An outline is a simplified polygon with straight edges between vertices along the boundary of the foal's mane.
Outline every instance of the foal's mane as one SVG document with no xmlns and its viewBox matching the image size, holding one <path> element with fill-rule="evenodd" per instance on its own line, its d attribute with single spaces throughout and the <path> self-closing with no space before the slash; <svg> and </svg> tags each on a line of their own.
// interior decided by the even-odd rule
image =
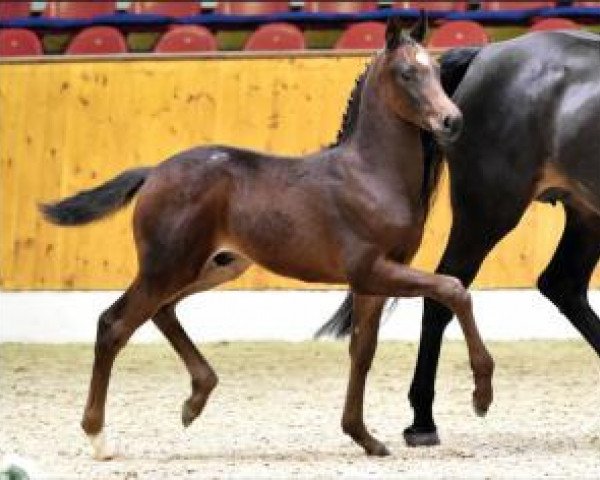
<svg viewBox="0 0 600 480">
<path fill-rule="evenodd" d="M 336 139 L 328 148 L 333 148 L 338 146 L 349 139 L 354 132 L 356 127 L 363 88 L 367 74 L 371 65 L 367 64 L 364 70 L 356 79 L 345 109 L 342 119 L 342 123 L 340 128 L 338 131 Z"/>
<path fill-rule="evenodd" d="M 423 181 L 421 191 L 421 197 L 426 216 L 428 215 L 430 207 L 433 202 L 434 196 L 442 170 L 443 154 L 432 133 L 421 128 L 421 138 L 423 149 L 424 170 Z M 350 138 L 355 130 L 358 118 L 360 104 L 365 80 L 371 64 L 367 64 L 364 70 L 357 78 L 354 86 L 347 103 L 342 119 L 342 123 L 335 141 L 327 147 L 332 148 L 339 146 Z"/>
</svg>

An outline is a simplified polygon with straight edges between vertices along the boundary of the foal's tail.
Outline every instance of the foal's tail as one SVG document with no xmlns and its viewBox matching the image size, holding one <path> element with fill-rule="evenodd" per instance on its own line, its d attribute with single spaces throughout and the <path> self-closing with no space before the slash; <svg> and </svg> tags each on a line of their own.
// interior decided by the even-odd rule
<svg viewBox="0 0 600 480">
<path fill-rule="evenodd" d="M 70 226 L 86 224 L 98 220 L 115 212 L 128 204 L 144 183 L 151 169 L 147 167 L 128 170 L 99 186 L 92 189 L 79 192 L 72 196 L 51 204 L 42 204 L 39 208 L 47 220 L 57 225 Z"/>
<path fill-rule="evenodd" d="M 443 54 L 440 60 L 441 72 L 441 83 L 447 95 L 451 97 L 455 92 L 465 75 L 470 65 L 481 49 L 481 47 L 454 48 Z M 432 133 L 422 129 L 421 136 L 424 153 L 424 177 L 422 195 L 427 210 L 430 203 L 441 173 L 441 167 L 444 156 Z M 328 322 L 327 322 L 314 334 L 314 338 L 326 336 L 332 336 L 336 338 L 341 338 L 350 334 L 352 321 L 353 305 L 351 294 L 348 294 L 341 305 Z M 392 309 L 397 299 L 392 299 L 393 304 L 388 310 Z"/>
</svg>

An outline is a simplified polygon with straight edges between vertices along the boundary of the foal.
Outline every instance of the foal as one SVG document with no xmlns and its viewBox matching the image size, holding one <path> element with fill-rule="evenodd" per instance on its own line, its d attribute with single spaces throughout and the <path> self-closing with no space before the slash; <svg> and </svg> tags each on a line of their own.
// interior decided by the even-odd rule
<svg viewBox="0 0 600 480">
<path fill-rule="evenodd" d="M 380 312 L 388 296 L 426 296 L 440 302 L 456 313 L 464 333 L 475 381 L 473 402 L 477 412 L 484 413 L 491 403 L 493 362 L 481 340 L 474 321 L 469 294 L 455 278 L 421 272 L 408 266 L 421 241 L 428 200 L 423 187 L 425 177 L 419 128 L 432 130 L 441 141 L 451 141 L 458 135 L 462 121 L 460 112 L 444 93 L 438 81 L 437 66 L 420 44 L 426 30 L 423 18 L 407 37 L 395 19 L 388 23 L 385 49 L 376 55 L 368 69 L 355 132 L 340 145 L 300 159 L 283 158 L 225 146 L 199 147 L 179 154 L 157 166 L 127 171 L 100 186 L 42 208 L 48 220 L 61 225 L 78 225 L 94 221 L 124 206 L 135 194 L 139 196 L 132 221 L 139 266 L 138 275 L 124 294 L 99 319 L 91 384 L 81 426 L 91 439 L 96 459 L 110 458 L 113 454 L 103 435 L 105 400 L 112 365 L 117 354 L 137 328 L 151 317 L 184 362 L 192 378 L 192 394 L 183 404 L 182 421 L 186 427 L 202 412 L 210 393 L 217 384 L 217 376 L 184 331 L 175 315 L 175 304 L 188 295 L 211 288 L 240 276 L 254 262 L 276 273 L 306 281 L 350 284 L 355 314 L 350 345 L 351 369 L 342 422 L 343 430 L 371 455 L 388 455 L 387 447 L 369 433 L 362 418 L 365 381 L 376 347 Z"/>
</svg>

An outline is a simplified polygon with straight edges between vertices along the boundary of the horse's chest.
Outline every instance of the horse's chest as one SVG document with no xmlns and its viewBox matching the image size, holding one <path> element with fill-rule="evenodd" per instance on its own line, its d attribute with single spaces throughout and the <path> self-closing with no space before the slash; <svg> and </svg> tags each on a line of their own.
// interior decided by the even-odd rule
<svg viewBox="0 0 600 480">
<path fill-rule="evenodd" d="M 411 201 L 410 197 L 402 192 L 395 192 L 381 188 L 357 194 L 353 201 L 344 213 L 351 227 L 362 237 L 366 239 L 371 243 L 380 245 L 387 249 L 391 248 L 399 244 L 403 244 L 411 251 L 419 243 L 423 225 L 423 213 L 417 202 Z"/>
</svg>

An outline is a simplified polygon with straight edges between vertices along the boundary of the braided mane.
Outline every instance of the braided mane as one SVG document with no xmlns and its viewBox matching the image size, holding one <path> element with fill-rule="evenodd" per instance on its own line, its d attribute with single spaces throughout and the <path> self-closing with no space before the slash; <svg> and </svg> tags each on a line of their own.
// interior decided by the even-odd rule
<svg viewBox="0 0 600 480">
<path fill-rule="evenodd" d="M 338 131 L 335 142 L 329 145 L 328 148 L 333 148 L 338 146 L 349 139 L 355 130 L 358 116 L 363 87 L 370 64 L 368 64 L 363 71 L 357 78 L 354 86 L 347 103 L 345 111 L 343 115 L 341 127 Z"/>
</svg>

